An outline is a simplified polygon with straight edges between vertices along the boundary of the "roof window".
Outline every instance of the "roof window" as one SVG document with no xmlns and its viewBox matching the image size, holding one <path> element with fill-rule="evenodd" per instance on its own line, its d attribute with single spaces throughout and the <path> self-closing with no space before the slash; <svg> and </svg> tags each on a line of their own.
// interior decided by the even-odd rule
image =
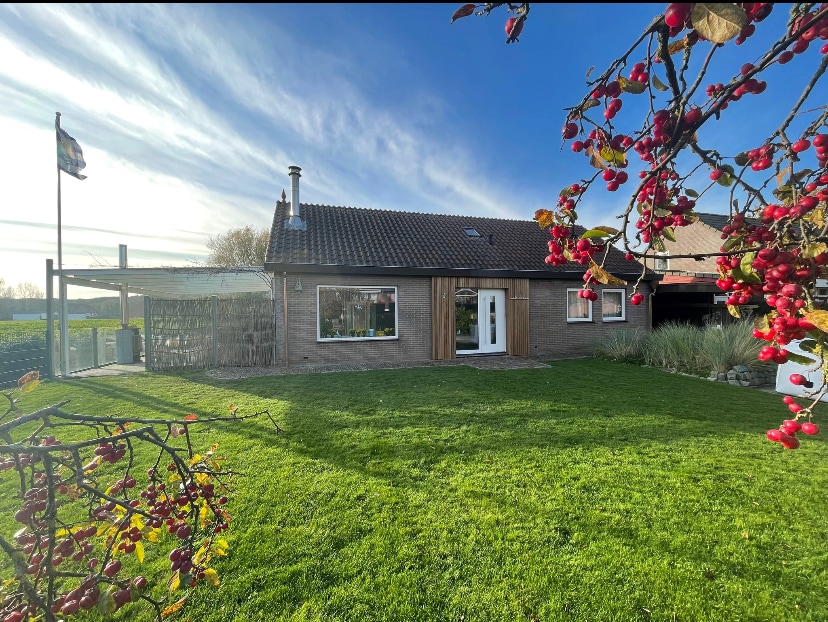
<svg viewBox="0 0 828 622">
<path fill-rule="evenodd" d="M 472 238 L 478 238 L 483 236 L 477 231 L 477 230 L 472 227 L 466 227 L 465 226 L 464 231 L 466 235 Z"/>
</svg>

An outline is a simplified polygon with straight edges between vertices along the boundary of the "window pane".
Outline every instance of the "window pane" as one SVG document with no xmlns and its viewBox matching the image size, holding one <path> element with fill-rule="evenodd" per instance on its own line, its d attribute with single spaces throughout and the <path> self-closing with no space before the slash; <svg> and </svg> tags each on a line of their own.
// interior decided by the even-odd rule
<svg viewBox="0 0 828 622">
<path fill-rule="evenodd" d="M 623 318 L 623 307 L 624 301 L 622 292 L 618 291 L 603 291 L 602 305 L 603 319 L 619 319 Z"/>
<path fill-rule="evenodd" d="M 318 297 L 319 339 L 351 338 L 371 338 L 396 336 L 396 288 L 378 287 L 348 287 L 318 286 Z"/>
<path fill-rule="evenodd" d="M 587 299 L 578 297 L 579 290 L 567 290 L 567 320 L 587 320 L 591 319 L 591 301 Z"/>
</svg>

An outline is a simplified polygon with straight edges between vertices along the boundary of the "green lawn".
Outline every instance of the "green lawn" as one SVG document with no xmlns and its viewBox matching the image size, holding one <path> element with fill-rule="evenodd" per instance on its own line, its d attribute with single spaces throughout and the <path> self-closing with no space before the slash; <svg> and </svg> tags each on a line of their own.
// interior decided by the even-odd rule
<svg viewBox="0 0 828 622">
<path fill-rule="evenodd" d="M 763 432 L 780 424 L 786 412 L 779 395 L 637 367 L 592 360 L 555 361 L 548 370 L 482 371 L 466 366 L 270 377 L 232 381 L 213 380 L 203 375 L 138 374 L 120 377 L 48 382 L 21 400 L 26 411 L 69 398 L 69 412 L 166 417 L 225 414 L 231 402 L 244 414 L 267 408 L 284 432 L 277 435 L 267 418 L 217 425 L 193 435 L 205 448 L 214 441 L 241 473 L 230 507 L 235 519 L 228 535 L 230 554 L 216 565 L 223 582 L 218 588 L 199 587 L 175 620 L 211 621 L 581 621 L 585 622 L 828 621 L 828 446 L 823 437 L 804 437 L 800 450 L 788 451 L 766 440 Z M 146 556 L 146 573 L 161 582 L 163 563 Z M 150 614 L 132 606 L 115 619 L 144 621 Z M 15 529 L 5 517 L 3 532 Z"/>
</svg>

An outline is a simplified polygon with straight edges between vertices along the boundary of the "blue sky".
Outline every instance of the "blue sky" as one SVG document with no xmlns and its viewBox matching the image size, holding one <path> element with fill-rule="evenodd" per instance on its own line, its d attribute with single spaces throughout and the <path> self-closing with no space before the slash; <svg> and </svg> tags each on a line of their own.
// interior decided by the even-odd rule
<svg viewBox="0 0 828 622">
<path fill-rule="evenodd" d="M 596 76 L 632 42 L 665 4 L 534 4 L 519 44 L 505 45 L 505 7 L 486 17 L 471 16 L 449 24 L 457 4 L 92 4 L 14 4 L 0 6 L 0 128 L 5 144 L 0 157 L 0 220 L 4 241 L 0 254 L 0 274 L 9 285 L 30 281 L 45 289 L 45 259 L 58 260 L 54 116 L 60 110 L 62 127 L 81 144 L 87 164 L 84 182 L 62 175 L 63 262 L 68 268 L 118 265 L 118 244 L 128 245 L 130 266 L 198 266 L 207 258 L 207 237 L 241 226 L 269 227 L 282 189 L 289 191 L 288 166 L 301 166 L 301 202 L 529 220 L 539 207 L 553 208 L 560 189 L 591 173 L 584 160 L 560 142 L 566 107 L 577 104 L 586 91 L 585 74 L 594 65 Z M 717 136 L 751 148 L 761 143 L 755 128 L 778 122 L 773 113 L 789 103 L 796 63 L 789 64 L 758 102 L 742 100 L 736 127 L 717 128 Z M 623 193 L 597 193 L 579 212 L 585 224 L 617 224 L 612 218 L 626 202 Z M 784 25 L 786 7 L 780 4 L 760 28 Z M 725 213 L 724 202 L 712 200 L 701 210 Z M 738 51 L 745 61 L 757 58 L 748 44 Z M 99 294 L 70 288 L 70 298 Z M 714 81 L 728 82 L 732 66 Z"/>
</svg>

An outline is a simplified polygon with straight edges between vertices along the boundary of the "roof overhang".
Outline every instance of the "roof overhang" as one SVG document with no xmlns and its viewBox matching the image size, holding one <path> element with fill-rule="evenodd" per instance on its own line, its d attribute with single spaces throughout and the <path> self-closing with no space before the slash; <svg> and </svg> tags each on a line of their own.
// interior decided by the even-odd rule
<svg viewBox="0 0 828 622">
<path fill-rule="evenodd" d="M 64 280 L 68 285 L 120 292 L 124 286 L 128 293 L 161 298 L 181 299 L 221 295 L 271 291 L 272 276 L 261 267 L 241 267 L 102 268 L 78 269 L 63 268 Z M 58 270 L 53 270 L 53 274 L 58 274 Z"/>
<path fill-rule="evenodd" d="M 277 275 L 286 274 L 331 274 L 436 277 L 440 276 L 492 278 L 521 278 L 551 280 L 576 280 L 583 281 L 584 269 L 568 271 L 530 270 L 508 270 L 431 267 L 385 266 L 359 266 L 336 264 L 265 263 L 264 270 Z M 640 273 L 614 274 L 612 275 L 633 283 L 640 278 Z M 649 272 L 644 276 L 643 281 L 657 281 L 661 278 L 660 274 Z"/>
</svg>

